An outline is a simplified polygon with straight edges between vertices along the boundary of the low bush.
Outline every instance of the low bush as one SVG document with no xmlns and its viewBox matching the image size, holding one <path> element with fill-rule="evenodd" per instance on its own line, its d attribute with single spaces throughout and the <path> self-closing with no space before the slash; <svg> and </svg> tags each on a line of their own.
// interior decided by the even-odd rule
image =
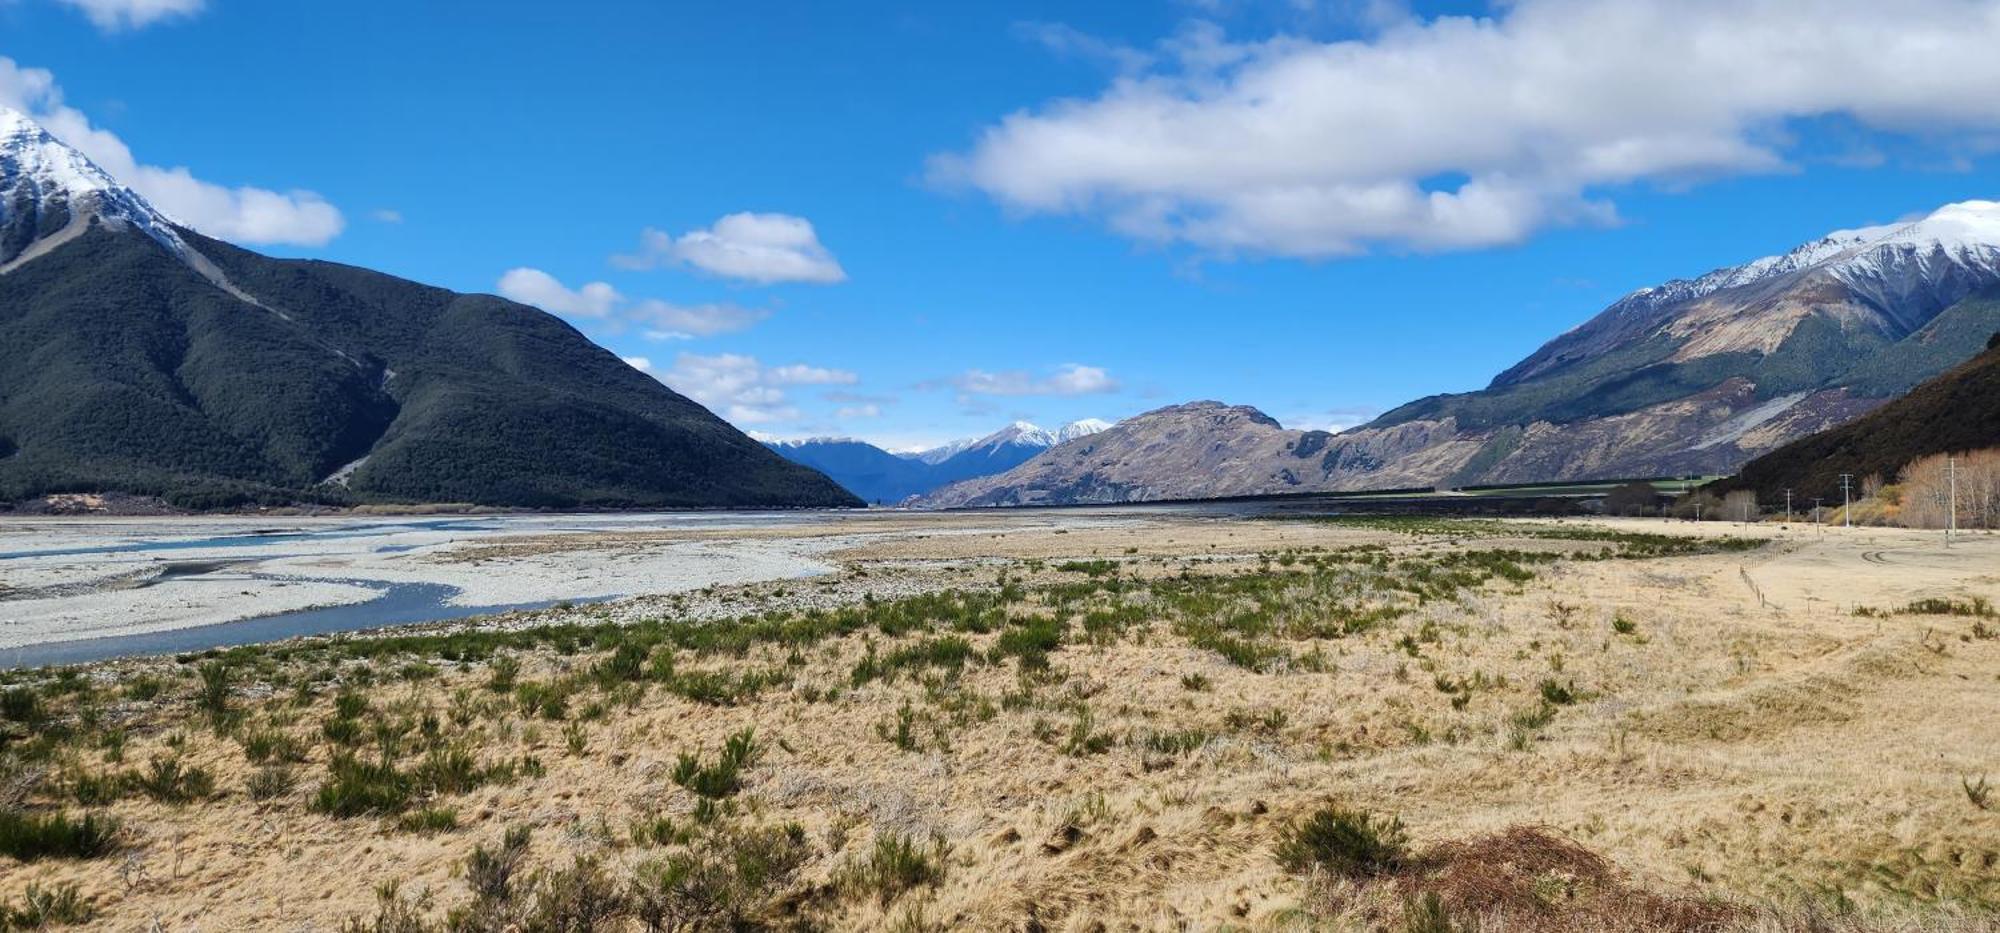
<svg viewBox="0 0 2000 933">
<path fill-rule="evenodd" d="M 1380 875 L 1397 868 L 1406 857 L 1407 837 L 1401 822 L 1393 817 L 1379 817 L 1364 811 L 1329 804 L 1281 830 L 1274 856 L 1285 870 L 1296 875 L 1323 873 L 1342 878 L 1356 878 Z"/>
<path fill-rule="evenodd" d="M 650 930 L 737 930 L 762 929 L 777 925 L 788 913 L 788 900 L 801 868 L 812 858 L 812 849 L 802 828 L 794 823 L 781 827 L 719 831 L 686 851 L 639 866 L 632 885 L 633 914 Z"/>
<path fill-rule="evenodd" d="M 95 915 L 94 904 L 82 895 L 74 882 L 59 884 L 52 888 L 45 888 L 30 882 L 23 891 L 21 906 L 15 908 L 10 901 L 0 901 L 0 931 L 21 930 L 43 930 L 58 926 L 77 925 L 89 922 Z"/>
<path fill-rule="evenodd" d="M 214 775 L 203 767 L 186 765 L 178 755 L 163 755 L 152 758 L 144 771 L 134 773 L 129 779 L 134 788 L 156 801 L 172 804 L 185 804 L 212 796 L 215 788 Z"/>
<path fill-rule="evenodd" d="M 0 810 L 0 853 L 24 862 L 48 858 L 88 859 L 104 855 L 116 848 L 118 826 L 113 820 L 88 814 L 76 821 L 61 813 L 37 814 Z"/>
<path fill-rule="evenodd" d="M 313 811 L 339 817 L 350 817 L 368 814 L 394 814 L 407 807 L 413 790 L 412 781 L 388 762 L 365 762 L 350 754 L 340 754 L 329 762 L 329 779 L 319 788 L 310 805 Z"/>
<path fill-rule="evenodd" d="M 845 867 L 835 878 L 836 886 L 847 895 L 872 897 L 885 907 L 906 891 L 938 884 L 945 877 L 949 849 L 942 837 L 934 837 L 929 845 L 920 844 L 909 836 L 891 833 L 878 834 L 868 856 Z"/>
<path fill-rule="evenodd" d="M 727 738 L 716 762 L 712 765 L 704 765 L 698 753 L 682 753 L 671 775 L 675 783 L 703 798 L 720 799 L 731 796 L 739 790 L 741 771 L 755 763 L 762 753 L 756 742 L 753 729 L 746 729 Z"/>
</svg>

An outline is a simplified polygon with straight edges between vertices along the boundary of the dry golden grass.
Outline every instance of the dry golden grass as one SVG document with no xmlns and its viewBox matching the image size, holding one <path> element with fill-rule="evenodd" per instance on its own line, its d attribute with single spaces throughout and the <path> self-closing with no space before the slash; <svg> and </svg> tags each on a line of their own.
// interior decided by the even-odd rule
<svg viewBox="0 0 2000 933">
<path fill-rule="evenodd" d="M 1523 556 L 1596 553 L 1603 546 L 1471 525 L 1356 526 L 1178 519 L 1072 528 L 1057 522 L 984 533 L 952 516 L 932 538 L 856 544 L 843 558 L 878 580 L 928 561 L 980 560 L 975 596 L 892 617 L 862 609 L 851 631 L 676 648 L 669 676 L 649 640 L 634 678 L 607 673 L 616 636 L 535 634 L 470 653 L 436 640 L 371 658 L 358 641 L 231 653 L 223 726 L 210 726 L 195 663 L 125 662 L 38 687 L 50 718 L 77 734 L 47 749 L 13 723 L 7 772 L 28 812 L 105 813 L 122 825 L 119 851 L 96 859 L 0 860 L 0 900 L 74 883 L 106 929 L 330 929 L 349 918 L 381 919 L 377 886 L 430 922 L 475 902 L 466 862 L 476 846 L 497 852 L 506 827 L 532 827 L 519 875 L 546 872 L 539 898 L 591 888 L 573 866 L 594 861 L 614 888 L 674 856 L 748 845 L 745 834 L 797 824 L 797 843 L 772 836 L 774 874 L 735 901 L 739 919 L 850 929 L 1403 929 L 1429 908 L 1483 929 L 1992 929 L 2000 894 L 2000 813 L 1975 806 L 1966 781 L 2000 769 L 2000 644 L 1994 619 L 1890 612 L 1918 597 L 2000 598 L 2000 541 L 1980 537 L 1945 551 L 1934 537 L 1884 530 L 1831 535 L 1761 525 L 1732 531 L 1776 538 L 1764 549 L 1619 561 Z M 368 699 L 351 751 L 416 769 L 432 746 L 467 750 L 478 768 L 512 767 L 469 791 L 416 793 L 394 813 L 338 816 L 313 809 L 338 746 L 326 732 L 342 690 Z M 1282 830 L 1330 803 L 1401 817 L 1410 858 L 1377 878 L 1288 871 L 1272 854 Z M 147 769 L 155 757 L 206 770 L 214 796 L 174 805 L 131 790 L 107 805 L 79 801 L 77 776 Z M 731 792 L 704 799 L 675 774 L 684 752 L 705 768 L 745 728 L 760 747 Z M 300 753 L 293 789 L 258 801 L 246 745 L 288 735 Z M 418 833 L 398 825 L 425 806 L 453 810 L 455 827 Z M 518 684 L 567 685 L 561 711 L 553 712 Z M 1590 527 L 1678 534 L 1683 526 L 1625 521 Z M 493 691 L 496 656 L 519 664 L 510 689 Z M 1406 587 L 1454 568 L 1485 580 Z M 1062 642 L 1043 656 L 1030 643 L 1052 621 Z M 877 854 L 880 840 L 908 841 L 900 861 Z M 637 906 L 605 929 L 641 928 Z M 588 624 L 597 608 L 549 616 Z"/>
</svg>

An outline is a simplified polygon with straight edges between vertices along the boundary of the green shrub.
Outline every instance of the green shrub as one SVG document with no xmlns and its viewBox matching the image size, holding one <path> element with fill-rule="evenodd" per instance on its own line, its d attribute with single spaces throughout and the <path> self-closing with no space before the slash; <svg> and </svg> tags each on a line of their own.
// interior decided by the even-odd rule
<svg viewBox="0 0 2000 933">
<path fill-rule="evenodd" d="M 246 782 L 246 789 L 251 799 L 258 801 L 267 801 L 289 794 L 296 785 L 296 777 L 291 767 L 281 764 L 268 764 L 259 768 Z"/>
<path fill-rule="evenodd" d="M 132 786 L 156 801 L 178 805 L 209 797 L 214 793 L 215 781 L 212 773 L 201 767 L 185 765 L 178 755 L 161 755 L 151 759 L 145 771 L 136 773 L 130 778 Z"/>
<path fill-rule="evenodd" d="M 611 929 L 610 922 L 626 914 L 628 910 L 626 892 L 608 877 L 596 857 L 582 856 L 565 868 L 536 875 L 532 898 L 522 898 L 532 905 L 513 928 L 525 931 L 574 931 L 578 933 Z"/>
<path fill-rule="evenodd" d="M 118 826 L 114 821 L 90 813 L 76 821 L 61 813 L 41 815 L 0 810 L 0 853 L 24 862 L 47 858 L 96 858 L 115 849 Z"/>
<path fill-rule="evenodd" d="M 64 793 L 77 803 L 84 806 L 104 806 L 123 798 L 131 788 L 130 775 L 113 772 L 96 773 L 75 768 L 65 773 L 61 783 Z"/>
<path fill-rule="evenodd" d="M 262 764 L 273 761 L 290 762 L 303 762 L 306 758 L 306 749 L 303 743 L 284 730 L 273 728 L 245 730 L 238 738 L 248 761 L 254 764 Z"/>
<path fill-rule="evenodd" d="M 1933 597 L 1911 601 L 1900 611 L 1905 614 L 1962 616 L 1989 619 L 2000 617 L 1988 600 L 1982 597 L 1972 597 L 1964 601 L 1954 599 Z"/>
<path fill-rule="evenodd" d="M 904 892 L 937 884 L 945 877 L 949 849 L 942 837 L 934 837 L 930 845 L 921 845 L 908 836 L 881 832 L 875 839 L 871 852 L 865 859 L 848 865 L 836 878 L 836 886 L 847 895 L 873 896 L 879 904 L 886 906 Z"/>
<path fill-rule="evenodd" d="M 492 903 L 505 903 L 513 899 L 515 877 L 526 854 L 530 839 L 530 831 L 527 826 L 506 828 L 500 846 L 491 851 L 478 844 L 465 861 L 465 877 L 476 901 Z"/>
<path fill-rule="evenodd" d="M 995 660 L 1006 657 L 1015 657 L 1023 671 L 1048 667 L 1047 656 L 1058 649 L 1062 643 L 1063 627 L 1057 620 L 1037 618 L 1018 623 L 1001 634 L 994 644 L 993 655 Z"/>
<path fill-rule="evenodd" d="M 455 830 L 458 826 L 455 809 L 447 807 L 427 807 L 422 809 L 404 814 L 396 822 L 397 829 L 402 832 L 420 834 L 433 834 Z"/>
<path fill-rule="evenodd" d="M 1554 706 L 1563 706 L 1575 704 L 1580 698 L 1574 686 L 1574 682 L 1561 683 L 1551 678 L 1541 680 L 1538 688 L 1541 698 L 1548 704 Z"/>
<path fill-rule="evenodd" d="M 515 657 L 505 655 L 494 658 L 489 665 L 489 679 L 486 687 L 492 692 L 502 694 L 512 692 L 515 688 L 521 665 Z"/>
<path fill-rule="evenodd" d="M 207 714 L 211 724 L 219 726 L 227 722 L 230 716 L 229 706 L 231 671 L 228 665 L 220 661 L 211 661 L 201 665 L 198 670 L 201 683 L 196 699 L 198 708 Z"/>
<path fill-rule="evenodd" d="M 412 793 L 412 780 L 388 762 L 364 762 L 349 754 L 340 754 L 329 762 L 329 779 L 320 787 L 311 804 L 313 811 L 340 817 L 351 817 L 371 813 L 388 814 L 397 813 L 407 807 Z"/>
<path fill-rule="evenodd" d="M 778 925 L 790 912 L 789 896 L 799 872 L 813 854 L 803 829 L 793 823 L 783 827 L 719 831 L 686 851 L 640 865 L 631 888 L 633 912 L 647 929 L 709 931 L 764 929 Z"/>
<path fill-rule="evenodd" d="M 1282 830 L 1274 854 L 1280 865 L 1293 875 L 1307 875 L 1321 871 L 1344 879 L 1379 875 L 1397 868 L 1405 859 L 1407 839 L 1401 822 L 1393 817 L 1381 818 L 1363 811 L 1328 805 Z"/>
<path fill-rule="evenodd" d="M 0 717 L 10 721 L 38 727 L 46 718 L 46 712 L 37 691 L 29 687 L 13 687 L 0 692 Z"/>
<path fill-rule="evenodd" d="M 635 642 L 625 642 L 618 645 L 616 649 L 595 668 L 594 675 L 599 683 L 608 687 L 618 683 L 638 681 L 646 677 L 646 663 L 648 659 L 648 648 Z"/>
<path fill-rule="evenodd" d="M 721 799 L 734 795 L 740 788 L 740 775 L 742 770 L 754 764 L 762 753 L 755 741 L 754 729 L 746 729 L 726 739 L 715 765 L 704 765 L 699 755 L 691 753 L 681 753 L 672 775 L 676 783 L 699 796 L 708 799 Z"/>
<path fill-rule="evenodd" d="M 70 881 L 48 889 L 30 882 L 23 891 L 22 905 L 17 908 L 7 901 L 0 901 L 0 931 L 15 930 L 41 930 L 57 926 L 84 924 L 95 917 L 95 905 L 81 894 L 78 885 Z"/>
</svg>

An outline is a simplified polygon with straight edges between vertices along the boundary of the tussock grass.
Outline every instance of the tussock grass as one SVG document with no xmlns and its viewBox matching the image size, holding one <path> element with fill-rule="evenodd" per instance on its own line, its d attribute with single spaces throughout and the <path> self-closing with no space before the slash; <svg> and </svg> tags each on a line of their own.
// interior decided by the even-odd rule
<svg viewBox="0 0 2000 933">
<path fill-rule="evenodd" d="M 1408 797 L 1426 818 L 1461 809 L 1489 826 L 1527 782 L 1577 781 L 1598 798 L 1634 801 L 1605 788 L 1705 786 L 1646 719 L 1679 715 L 1661 700 L 1749 687 L 1795 654 L 1837 658 L 1816 624 L 1811 645 L 1727 610 L 1729 644 L 1652 599 L 1670 587 L 1624 583 L 1607 561 L 1726 554 L 1737 545 L 1659 543 L 1643 537 L 1529 533 L 1504 522 L 1495 527 L 1426 526 L 1404 543 L 1333 548 L 1266 546 L 1261 557 L 1165 561 L 1131 556 L 1098 573 L 1022 564 L 958 576 L 981 587 L 812 609 L 772 607 L 735 617 L 691 621 L 671 612 L 614 625 L 596 608 L 490 629 L 330 639 L 214 652 L 150 666 L 144 701 L 131 701 L 132 683 L 40 672 L 2 681 L 22 719 L 0 718 L 0 795 L 19 773 L 28 812 L 110 806 L 145 828 L 253 818 L 292 833 L 311 826 L 305 850 L 323 858 L 330 838 L 400 852 L 449 852 L 455 868 L 340 880 L 352 887 L 391 881 L 374 904 L 331 896 L 358 929 L 749 929 L 788 922 L 841 929 L 1060 928 L 1126 919 L 1143 891 L 1188 923 L 1284 929 L 1288 910 L 1330 929 L 1666 929 L 1699 912 L 1658 881 L 1658 839 L 1683 830 L 1707 848 L 1687 877 L 1716 899 L 1760 894 L 1743 839 L 1792 861 L 1788 879 L 1820 879 L 1925 904 L 2000 894 L 1966 862 L 1826 840 L 1861 803 L 1830 793 L 1822 809 L 1795 814 L 1800 802 L 1753 782 L 1723 823 L 1663 822 L 1658 806 L 1587 812 L 1589 803 L 1547 803 L 1579 837 L 1639 840 L 1645 883 L 1618 873 L 1630 848 L 1591 852 L 1550 831 L 1501 842 L 1432 825 L 1419 846 L 1389 816 L 1313 804 L 1329 786 L 1376 807 Z M 160 756 L 214 770 L 231 792 L 191 796 L 177 816 L 130 781 Z M 1932 806 L 1972 821 L 1974 776 L 1931 775 L 1910 824 L 1936 828 Z M 560 812 L 559 835 L 539 843 L 487 828 Z M 120 891 L 101 859 L 85 891 Z M 1929 665 L 1992 649 L 1974 640 Z M 1733 899 L 1724 929 L 1756 914 Z M 138 769 L 111 766 L 129 741 Z M 1938 844 L 1978 856 L 1958 832 Z M 1244 895 L 1211 897 L 1221 876 Z M 1647 624 L 1619 626 L 1636 603 Z M 99 906 L 130 918 L 115 896 Z M 1677 564 L 1643 571 L 1673 579 Z"/>
</svg>

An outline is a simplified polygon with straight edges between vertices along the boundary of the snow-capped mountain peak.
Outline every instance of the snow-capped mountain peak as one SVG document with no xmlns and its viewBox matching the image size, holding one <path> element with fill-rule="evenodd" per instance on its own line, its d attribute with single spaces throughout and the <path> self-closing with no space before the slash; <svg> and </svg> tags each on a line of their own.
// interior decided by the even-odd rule
<svg viewBox="0 0 2000 933">
<path fill-rule="evenodd" d="M 81 152 L 59 140 L 25 113 L 0 105 L 0 275 L 10 272 L 85 233 L 94 223 L 113 229 L 137 229 L 208 281 L 246 303 L 272 310 L 231 283 L 218 267 L 183 239 L 174 222 L 131 188 L 119 182 Z"/>
<path fill-rule="evenodd" d="M 1015 421 L 1005 427 L 976 441 L 971 447 L 984 448 L 1008 445 L 1038 447 L 1051 447 L 1057 442 L 1054 434 L 1032 423 L 1024 421 Z"/>
<path fill-rule="evenodd" d="M 978 438 L 960 438 L 935 447 L 897 455 L 931 465 L 940 463 L 971 447 L 977 442 Z"/>
<path fill-rule="evenodd" d="M 81 234 L 93 219 L 108 225 L 135 227 L 184 260 L 193 252 L 174 229 L 173 222 L 130 188 L 116 181 L 82 153 L 58 140 L 24 113 L 0 106 L 0 271 L 8 271 Z"/>
<path fill-rule="evenodd" d="M 1679 279 L 1634 291 L 1618 304 L 1653 309 L 1699 298 L 1711 293 L 1820 267 L 1850 284 L 1879 275 L 1885 265 L 1896 265 L 1905 257 L 1935 255 L 1950 263 L 1978 271 L 2000 273 L 2000 201 L 1970 200 L 1945 205 L 1919 220 L 1835 231 L 1780 255 L 1763 257 L 1740 265 L 1722 268 L 1694 279 Z"/>
<path fill-rule="evenodd" d="M 898 454 L 903 457 L 934 465 L 943 462 L 968 450 L 1006 447 L 1019 448 L 1047 448 L 1108 429 L 1114 424 L 1092 417 L 1071 422 L 1053 432 L 1026 421 L 1014 421 L 1004 428 L 982 437 L 959 439 L 927 450 Z"/>
<path fill-rule="evenodd" d="M 1100 433 L 1114 426 L 1111 422 L 1093 418 L 1087 418 L 1071 422 L 1065 425 L 1056 432 L 1056 439 L 1058 443 L 1066 443 L 1075 439 Z"/>
<path fill-rule="evenodd" d="M 1947 204 L 1916 220 L 1834 231 L 1784 253 L 1633 291 L 1495 378 L 1495 387 L 1521 382 L 1663 334 L 1679 343 L 1676 360 L 1736 350 L 1772 354 L 1803 318 L 1802 309 L 1844 306 L 1848 330 L 1857 322 L 1890 339 L 1899 341 L 1946 308 L 1978 290 L 2000 284 L 2000 201 L 1970 200 Z"/>
<path fill-rule="evenodd" d="M 793 438 L 777 438 L 765 440 L 766 444 L 773 447 L 800 448 L 809 446 L 839 444 L 863 444 L 867 442 L 851 436 L 822 435 L 816 436 Z"/>
</svg>

